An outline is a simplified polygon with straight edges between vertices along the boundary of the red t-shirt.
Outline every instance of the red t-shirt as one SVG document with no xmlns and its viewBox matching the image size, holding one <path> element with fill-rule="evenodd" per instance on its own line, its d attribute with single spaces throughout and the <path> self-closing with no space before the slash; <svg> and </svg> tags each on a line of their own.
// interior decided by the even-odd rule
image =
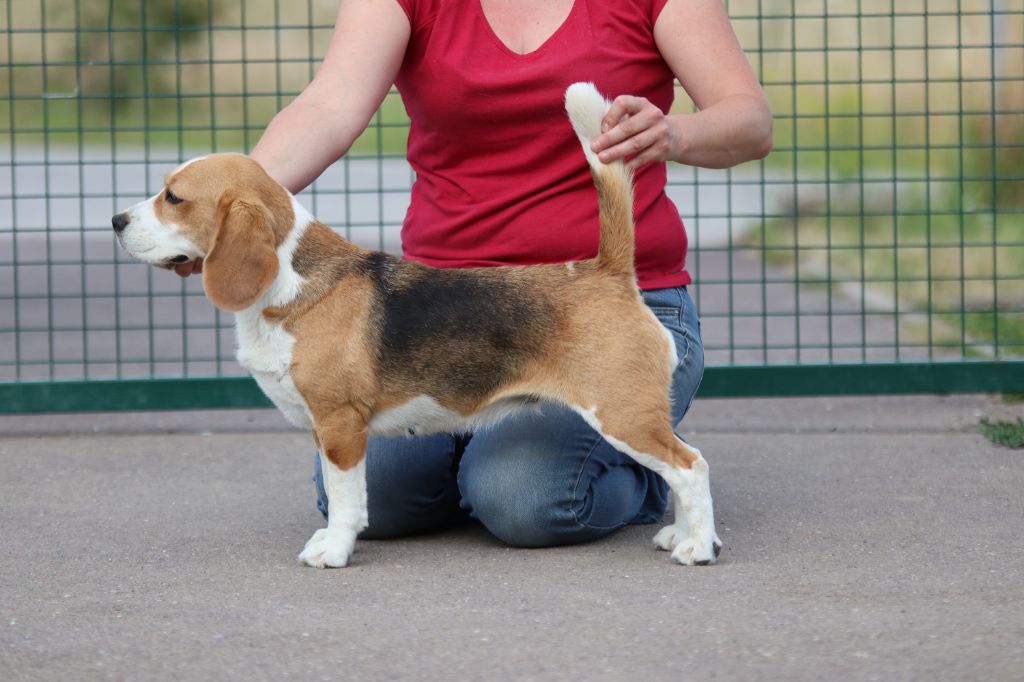
<svg viewBox="0 0 1024 682">
<path fill-rule="evenodd" d="M 598 242 L 597 196 L 585 159 L 565 113 L 563 99 L 566 87 L 575 81 L 591 81 L 610 99 L 621 94 L 642 95 L 667 113 L 673 98 L 673 75 L 654 43 L 653 25 L 666 0 L 576 0 L 567 19 L 542 46 L 523 56 L 508 49 L 491 29 L 478 0 L 398 0 L 412 24 L 410 42 L 396 82 L 411 121 L 407 157 L 417 175 L 401 236 L 405 257 L 439 267 L 464 267 L 561 262 L 594 257 Z M 650 289 L 689 284 L 690 278 L 684 268 L 687 240 L 678 210 L 665 193 L 666 169 L 663 163 L 644 166 L 635 177 L 636 259 L 640 287 Z"/>
</svg>

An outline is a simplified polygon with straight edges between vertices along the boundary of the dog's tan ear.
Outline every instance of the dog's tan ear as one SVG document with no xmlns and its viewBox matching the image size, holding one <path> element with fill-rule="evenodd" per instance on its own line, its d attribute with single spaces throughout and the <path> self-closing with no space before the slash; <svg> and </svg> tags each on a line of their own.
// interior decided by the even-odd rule
<svg viewBox="0 0 1024 682">
<path fill-rule="evenodd" d="M 218 227 L 212 246 L 203 263 L 203 284 L 207 295 L 217 307 L 232 312 L 242 310 L 253 304 L 266 290 L 278 274 L 279 266 L 270 212 L 257 200 L 227 196 L 221 200 L 218 207 Z"/>
</svg>

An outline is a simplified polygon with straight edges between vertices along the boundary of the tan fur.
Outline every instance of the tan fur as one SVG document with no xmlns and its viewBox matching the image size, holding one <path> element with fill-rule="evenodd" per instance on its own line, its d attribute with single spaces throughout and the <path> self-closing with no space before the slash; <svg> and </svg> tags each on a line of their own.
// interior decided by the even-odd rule
<svg viewBox="0 0 1024 682">
<path fill-rule="evenodd" d="M 283 323 L 296 339 L 292 363 L 292 377 L 310 408 L 324 453 L 335 465 L 344 470 L 354 467 L 362 457 L 365 447 L 351 448 L 339 442 L 348 436 L 337 431 L 337 423 L 346 423 L 364 434 L 374 411 L 379 403 L 377 382 L 374 373 L 375 363 L 372 350 L 366 342 L 368 307 L 359 303 L 366 303 L 367 282 L 344 279 L 312 308 L 296 307 L 295 314 L 285 319 Z"/>
<path fill-rule="evenodd" d="M 220 203 L 218 210 L 219 225 L 204 264 L 203 281 L 205 291 L 212 302 L 220 308 L 234 312 L 244 309 L 253 304 L 267 289 L 279 272 L 273 232 L 265 227 L 272 218 L 261 204 L 238 199 L 228 195 Z"/>
<path fill-rule="evenodd" d="M 675 438 L 669 425 L 669 394 L 671 378 L 665 358 L 670 351 L 662 331 L 643 303 L 633 277 L 632 218 L 628 173 L 608 171 L 593 173 L 600 196 L 602 247 L 596 259 L 577 262 L 571 272 L 560 266 L 508 267 L 479 272 L 480 276 L 502 278 L 506 289 L 518 290 L 521 297 L 542 296 L 566 306 L 558 336 L 547 339 L 547 349 L 523 370 L 517 381 L 481 400 L 468 401 L 466 396 L 435 391 L 430 394 L 444 407 L 467 417 L 511 396 L 530 395 L 587 409 L 593 406 L 607 433 L 674 466 L 689 467 L 698 455 Z M 373 349 L 367 346 L 370 283 L 356 274 L 332 281 L 328 272 L 348 267 L 369 252 L 343 240 L 323 224 L 313 223 L 305 231 L 293 260 L 314 259 L 321 270 L 306 279 L 299 297 L 286 305 L 264 309 L 264 318 L 283 325 L 296 339 L 292 363 L 292 379 L 311 410 L 325 454 L 343 471 L 357 464 L 362 452 L 332 445 L 338 437 L 337 423 L 366 425 L 375 414 L 410 401 L 424 391 L 422 386 L 382 385 L 376 375 Z M 163 202 L 161 219 L 177 222 L 209 250 L 204 267 L 204 286 L 215 305 L 236 311 L 252 303 L 278 274 L 274 250 L 283 241 L 293 218 L 285 190 L 232 155 L 191 164 L 166 179 L 174 194 L 188 198 L 193 215 L 171 215 L 179 208 Z M 455 353 L 474 353 L 474 348 L 436 348 L 438 364 Z M 210 205 L 217 206 L 212 219 L 205 219 Z M 209 200 L 197 202 L 195 197 L 209 195 Z"/>
<path fill-rule="evenodd" d="M 296 297 L 261 310 L 263 322 L 284 329 L 294 338 L 289 376 L 312 416 L 316 441 L 326 458 L 342 472 L 352 471 L 362 460 L 372 419 L 426 394 L 451 413 L 468 417 L 506 400 L 545 399 L 576 407 L 600 423 L 602 433 L 675 470 L 689 470 L 702 457 L 675 436 L 670 425 L 670 346 L 663 329 L 645 305 L 634 281 L 630 177 L 620 169 L 594 171 L 600 199 L 601 249 L 595 259 L 564 265 L 489 268 L 475 271 L 435 271 L 418 264 L 392 262 L 348 242 L 318 222 L 307 224 L 289 262 L 302 283 Z M 251 306 L 280 274 L 277 253 L 296 222 L 289 194 L 245 156 L 213 156 L 188 165 L 167 177 L 168 189 L 189 200 L 177 206 L 159 200 L 154 208 L 160 221 L 178 225 L 206 254 L 203 283 L 212 302 L 235 312 Z M 465 335 L 448 334 L 445 344 L 418 343 L 412 367 L 397 366 L 382 346 L 381 296 L 395 297 L 427 281 L 489 288 L 516 304 L 513 312 L 526 317 L 501 347 L 479 343 L 468 328 Z M 493 365 L 507 372 L 502 381 L 485 390 L 459 391 L 457 381 L 445 383 L 430 377 L 448 377 L 444 369 L 456 360 L 470 372 Z M 484 311 L 494 301 L 480 300 Z"/>
<path fill-rule="evenodd" d="M 154 212 L 161 223 L 174 224 L 206 253 L 203 277 L 204 288 L 211 301 L 225 310 L 238 311 L 253 303 L 276 276 L 277 261 L 275 251 L 290 230 L 294 217 L 288 195 L 247 157 L 239 154 L 218 155 L 216 164 L 190 163 L 165 177 L 165 189 L 154 201 Z M 167 191 L 186 200 L 179 204 L 172 204 L 165 198 Z"/>
<path fill-rule="evenodd" d="M 622 164 L 601 167 L 600 171 L 592 172 L 599 197 L 599 216 L 601 237 L 597 258 L 598 265 L 612 272 L 633 277 L 635 252 L 632 217 L 633 207 L 631 187 L 632 177 Z"/>
</svg>

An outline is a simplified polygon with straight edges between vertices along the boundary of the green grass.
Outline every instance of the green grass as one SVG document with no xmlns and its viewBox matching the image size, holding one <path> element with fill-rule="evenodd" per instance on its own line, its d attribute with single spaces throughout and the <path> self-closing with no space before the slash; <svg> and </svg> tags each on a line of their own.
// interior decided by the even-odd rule
<svg viewBox="0 0 1024 682">
<path fill-rule="evenodd" d="M 955 344 L 965 357 L 1024 356 L 1024 220 L 1009 220 L 1018 216 L 998 212 L 960 215 L 927 203 L 901 206 L 891 213 L 874 206 L 842 199 L 826 205 L 800 207 L 793 216 L 769 218 L 748 234 L 747 243 L 763 250 L 768 261 L 799 273 L 801 281 L 824 282 L 829 275 L 834 280 L 865 281 L 869 300 L 889 301 L 889 310 L 898 306 L 905 320 L 904 329 L 917 340 L 929 340 L 936 345 Z"/>
<path fill-rule="evenodd" d="M 980 427 L 981 433 L 994 443 L 1008 448 L 1019 449 L 1024 449 L 1024 417 L 1019 417 L 1016 422 L 991 422 L 986 418 L 981 420 Z"/>
<path fill-rule="evenodd" d="M 37 144 L 138 147 L 210 151 L 249 150 L 254 146 L 272 117 L 293 98 L 293 93 L 274 97 L 222 97 L 180 98 L 170 95 L 151 97 L 148 102 L 134 98 L 112 108 L 109 99 L 84 100 L 60 99 L 19 100 L 11 110 L 0 110 L 0 145 L 9 146 L 12 134 L 19 144 Z M 404 155 L 408 123 L 403 105 L 396 92 L 387 97 L 365 131 L 352 146 L 350 153 L 357 155 Z"/>
</svg>

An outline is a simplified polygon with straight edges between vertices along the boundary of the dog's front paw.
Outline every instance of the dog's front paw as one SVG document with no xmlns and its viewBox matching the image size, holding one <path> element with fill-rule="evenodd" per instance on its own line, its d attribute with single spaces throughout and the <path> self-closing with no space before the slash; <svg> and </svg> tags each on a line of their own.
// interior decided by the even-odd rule
<svg viewBox="0 0 1024 682">
<path fill-rule="evenodd" d="M 343 567 L 347 565 L 353 552 L 355 540 L 355 534 L 342 531 L 331 531 L 328 527 L 316 531 L 306 544 L 303 550 L 297 557 L 300 562 L 315 568 L 334 567 Z"/>
<path fill-rule="evenodd" d="M 715 564 L 723 546 L 721 540 L 713 532 L 709 538 L 702 538 L 688 537 L 679 542 L 672 551 L 671 558 L 680 564 L 690 566 L 703 566 Z"/>
</svg>

